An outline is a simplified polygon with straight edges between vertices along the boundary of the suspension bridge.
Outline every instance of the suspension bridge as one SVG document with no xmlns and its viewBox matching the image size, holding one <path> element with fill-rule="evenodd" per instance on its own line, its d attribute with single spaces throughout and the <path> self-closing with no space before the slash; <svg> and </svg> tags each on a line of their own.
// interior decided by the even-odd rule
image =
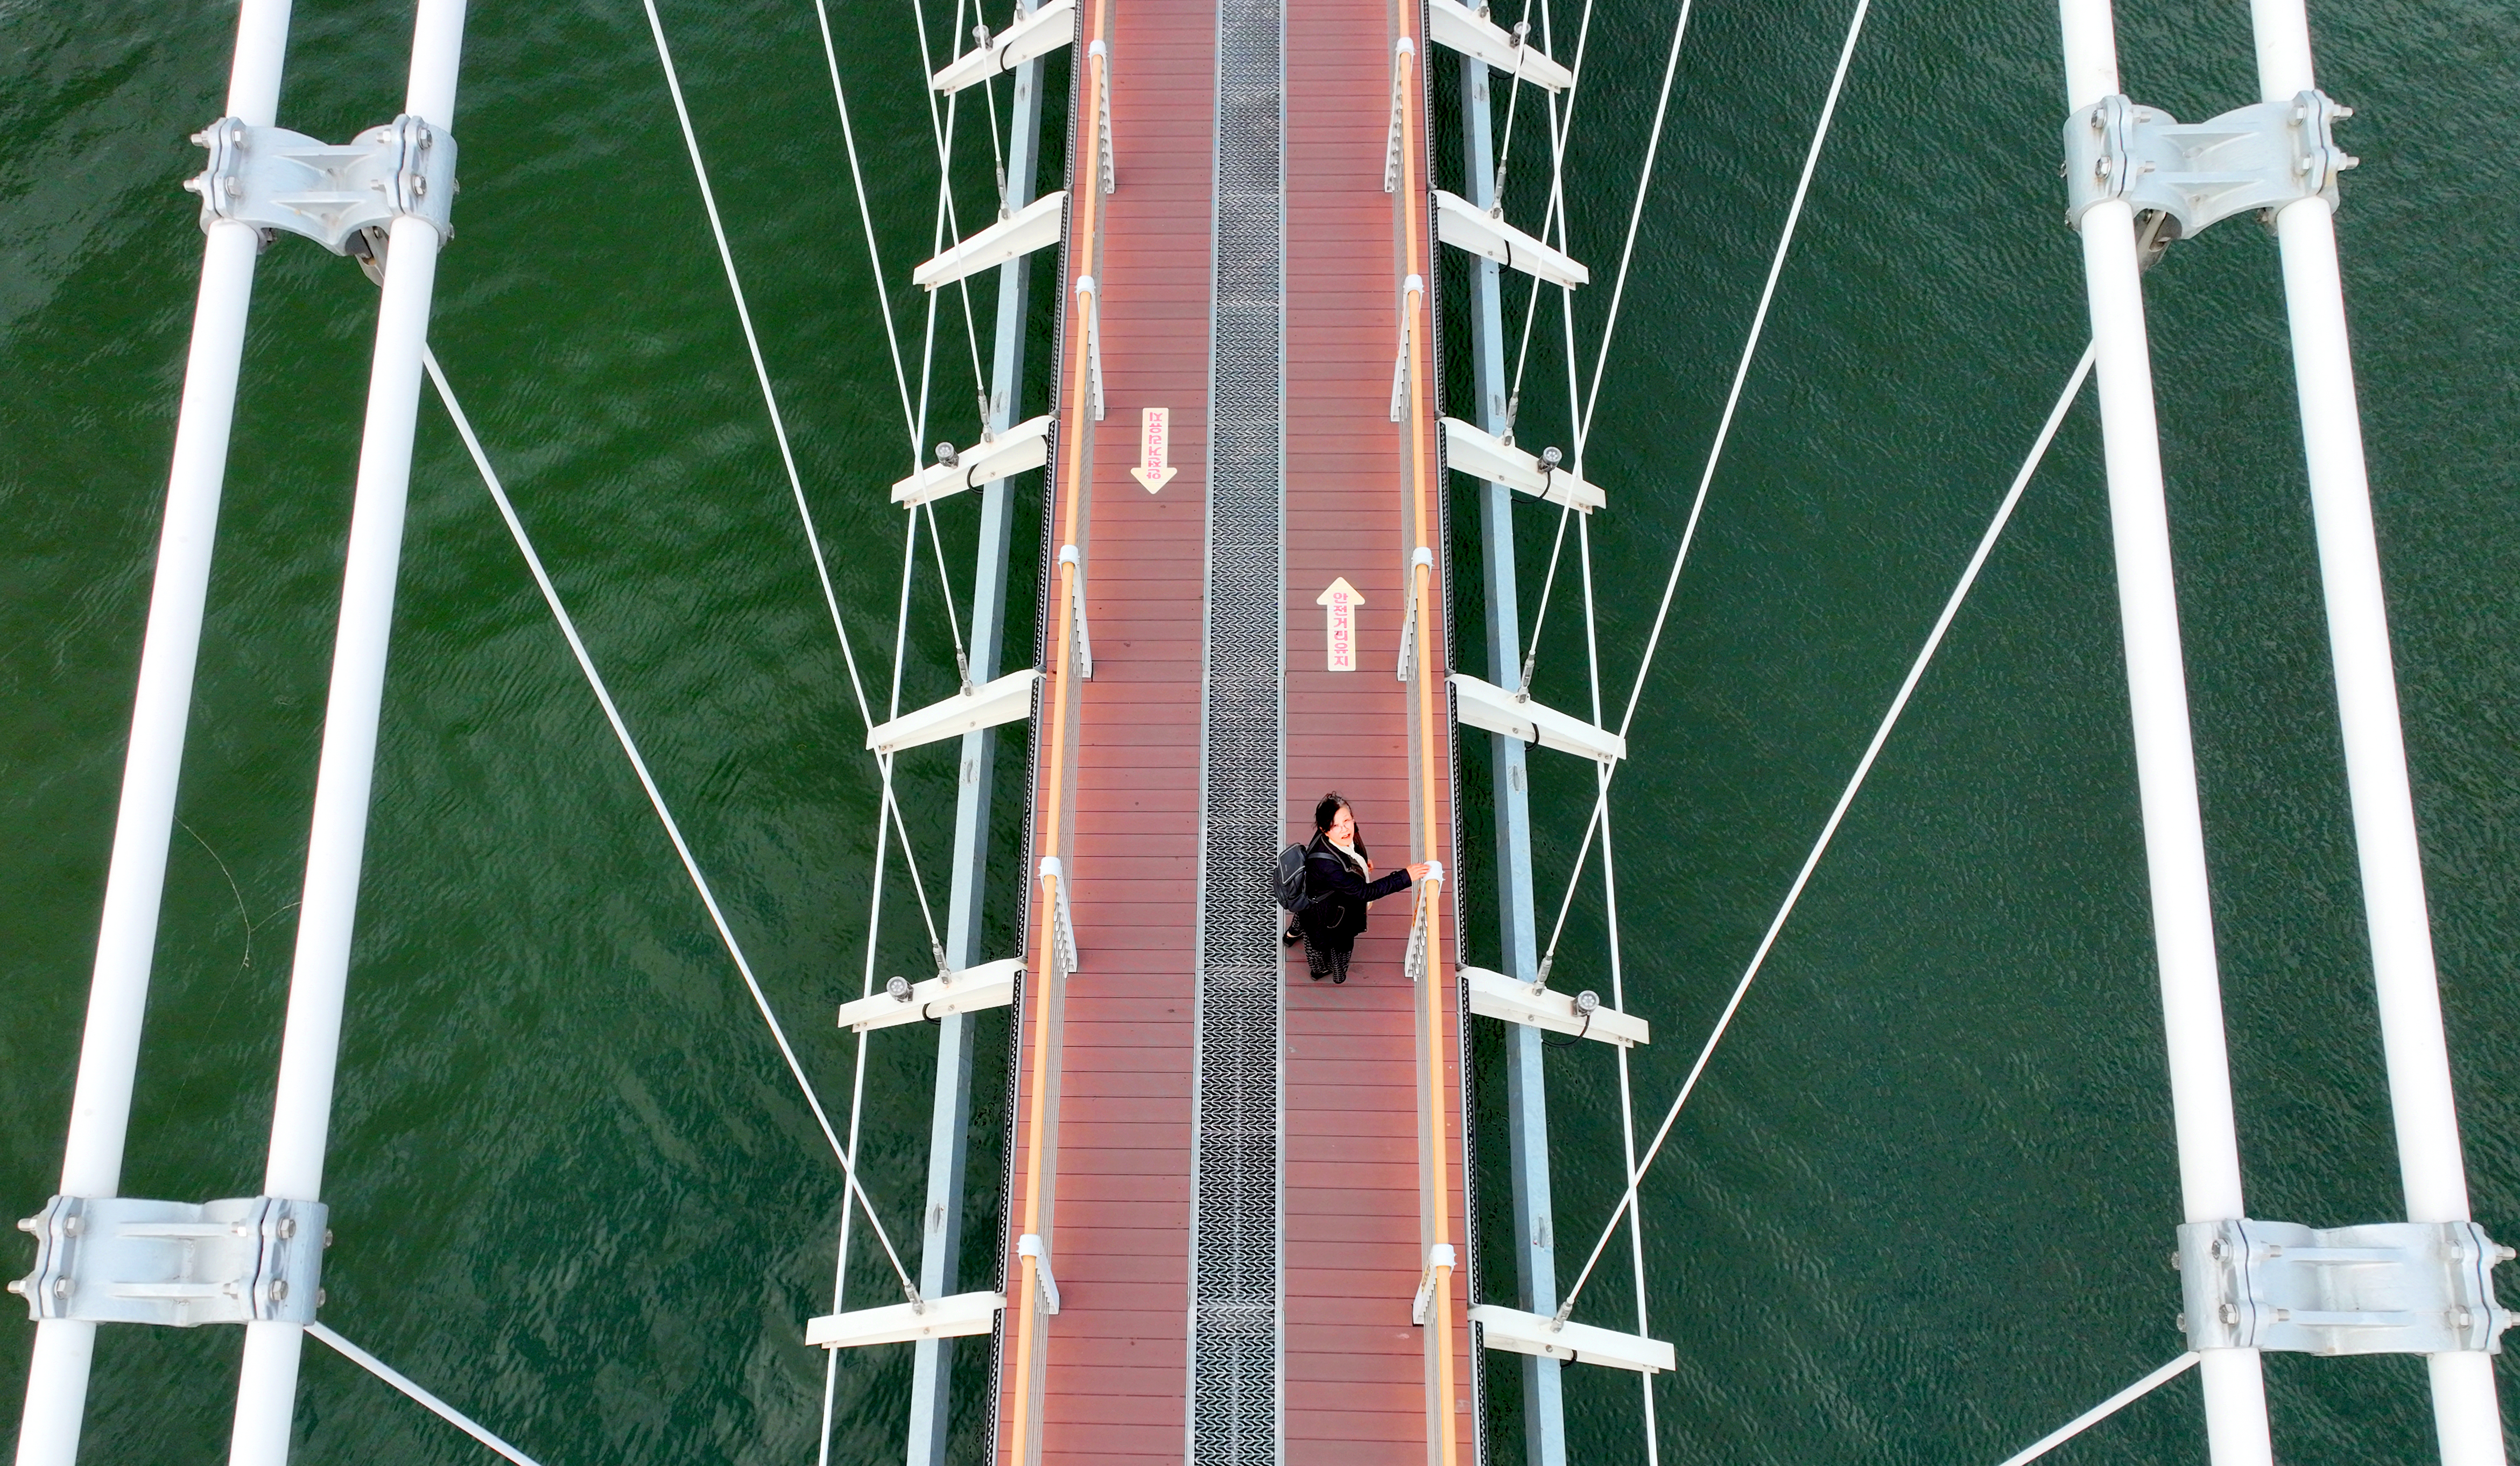
<svg viewBox="0 0 2520 1466">
<path fill-rule="evenodd" d="M 198 137 L 206 244 L 128 759 L 60 1191 L 23 1224 L 37 1244 L 35 1270 L 13 1284 L 37 1322 L 19 1466 L 71 1466 L 101 1325 L 238 1325 L 245 1337 L 231 1460 L 276 1466 L 288 1453 L 300 1355 L 311 1337 L 509 1459 L 538 1458 L 321 1321 L 326 1146 L 416 419 L 425 380 L 453 422 L 772 1044 L 816 1120 L 843 1205 L 832 1310 L 795 1322 L 823 1352 L 826 1461 L 835 1382 L 862 1351 L 913 1354 L 906 1459 L 931 1466 L 954 1450 L 956 1350 L 986 1349 L 993 1454 L 1012 1464 L 1141 1460 L 1455 1463 L 1519 1452 L 1532 1466 L 1563 1466 L 1569 1393 L 1638 1386 L 1639 1458 L 1659 1460 L 1655 1380 L 1679 1363 L 1647 1311 L 1642 1185 L 2061 424 L 2094 380 L 2103 425 L 2185 1220 L 2173 1243 L 2190 1348 L 2016 1453 L 2020 1466 L 2191 1370 L 2201 1377 L 2215 1466 L 2272 1466 L 2261 1355 L 2423 1355 L 2445 1466 L 2498 1466 L 2505 1456 L 2491 1366 L 2507 1315 L 2492 1287 L 2509 1251 L 2470 1218 L 2430 947 L 2331 224 L 2348 111 L 2317 88 L 2301 0 L 2257 0 L 2258 99 L 2200 124 L 2129 101 L 2106 0 L 2061 0 L 2068 216 L 2078 230 L 2092 333 L 1718 1018 L 1673 1095 L 1638 1095 L 1631 1051 L 1655 1034 L 1649 1004 L 1630 1005 L 1621 947 L 1612 794 L 1632 741 L 1652 736 L 1646 688 L 1851 69 L 1870 1 L 1855 0 L 1694 494 L 1629 686 L 1605 687 L 1591 537 L 1640 486 L 1595 481 L 1586 461 L 1648 212 L 1689 0 L 1680 0 L 1624 233 L 1614 242 L 1570 239 L 1565 163 L 1584 96 L 1590 1 L 1571 25 L 1453 0 L 1030 0 L 995 17 L 956 0 L 951 49 L 923 55 L 939 183 L 930 253 L 886 261 L 878 246 L 836 37 L 815 2 L 904 427 L 896 506 L 905 524 L 887 687 L 851 635 L 670 45 L 668 16 L 646 0 L 645 19 L 881 788 L 860 991 L 835 1015 L 856 1063 L 846 1103 L 826 1103 L 798 1047 L 832 1040 L 776 1011 L 427 336 L 437 253 L 451 232 L 464 0 L 421 0 L 405 109 L 389 122 L 333 146 L 277 126 L 287 0 L 245 0 L 227 110 Z M 2406 1220 L 2315 1229 L 2247 1216 L 2224 1039 L 2145 335 L 2140 270 L 2220 219 L 2261 216 L 2273 231 L 2294 355 L 2405 1192 Z M 118 1192 L 160 890 L 252 277 L 280 234 L 354 257 L 382 291 L 371 388 L 263 1193 L 197 1203 Z M 1354 982 L 1320 986 L 1289 956 L 1267 875 L 1336 786 L 1387 865 L 1426 865 L 1358 948 Z M 932 1043 L 937 1056 L 923 1208 L 887 1213 L 859 1175 L 870 1044 Z M 1576 1219 L 1562 1259 L 1551 1190 L 1547 1093 L 1552 1064 L 1614 1070 L 1623 1193 L 1606 1217 Z M 1013 1037 L 997 1266 L 965 1276 L 976 1024 L 1005 1021 Z M 1477 1266 L 1470 1044 L 1474 1024 L 1501 1024 L 1510 1277 Z M 1528 772 L 1534 758 L 1589 764 L 1597 795 L 1554 902 L 1542 899 L 1531 852 Z M 1028 734 L 1018 946 L 987 949 L 999 740 Z M 959 759 L 953 848 L 922 865 L 894 790 L 899 761 Z M 932 573 L 960 686 L 905 706 L 914 583 Z M 1005 645 L 1017 494 L 1039 492 L 1041 600 L 1031 657 Z M 878 983 L 878 918 L 891 881 L 911 886 L 933 970 Z M 1552 613 L 1580 620 L 1585 705 L 1532 695 L 1534 663 Z M 1480 656 L 1456 644 L 1456 503 L 1476 505 Z M 967 118 L 988 129 L 993 216 L 966 218 L 953 176 Z M 1463 829 L 1456 749 L 1484 737 L 1493 826 Z M 1460 177 L 1439 178 L 1434 67 L 1458 67 Z M 983 386 L 970 419 L 932 400 L 937 353 L 959 349 Z M 1517 438 L 1525 394 L 1560 394 L 1571 442 L 1536 447 Z M 1525 1438 L 1486 1438 L 1487 1382 L 1516 1373 Z M 1028 387 L 1030 292 L 1058 295 L 1054 355 Z M 1598 902 L 1607 949 L 1559 961 L 1569 911 Z M 1548 516 L 1550 558 L 1535 576 L 1514 561 L 1516 512 Z M 1535 331 L 1562 332 L 1563 383 L 1525 379 Z M 1537 218 L 1510 217 L 1505 185 L 1517 165 L 1550 181 Z M 1464 842 L 1488 841 L 1498 888 L 1458 891 Z M 978 525 L 967 576 L 948 564 L 940 514 Z M 1046 134 L 1047 67 L 1065 67 L 1066 145 Z M 1462 959 L 1468 922 L 1494 922 L 1501 970 Z M 851 1297 L 852 1256 L 878 1255 L 891 1288 Z M 1625 1284 L 1615 1324 L 1587 1321 L 1588 1288 Z"/>
</svg>

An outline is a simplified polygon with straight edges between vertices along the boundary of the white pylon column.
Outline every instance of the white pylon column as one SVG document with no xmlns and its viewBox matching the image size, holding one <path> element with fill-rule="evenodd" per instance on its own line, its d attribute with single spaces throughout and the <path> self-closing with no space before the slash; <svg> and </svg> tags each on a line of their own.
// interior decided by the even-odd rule
<svg viewBox="0 0 2520 1466">
<path fill-rule="evenodd" d="M 2219 981 L 2133 213 L 2122 199 L 2091 206 L 2080 223 L 2103 422 L 2103 441 L 2180 1168 L 2183 1221 L 2236 1220 L 2244 1213 Z M 2213 1466 L 2272 1466 L 2261 1362 L 2256 1350 L 2204 1350 L 2200 1368 Z M 2087 109 L 2120 90 L 2109 0 L 2060 0 L 2068 109 Z"/>
<path fill-rule="evenodd" d="M 2452 1085 L 2373 523 L 2331 208 L 2324 199 L 2313 196 L 2284 206 L 2275 217 L 2378 1009 L 2408 1217 L 2416 1222 L 2470 1221 L 2462 1149 Z M 2480 1352 L 2429 1355 L 2437 1433 L 2444 1466 L 2503 1466 L 2506 1456 L 2491 1356 Z M 2262 100 L 2285 102 L 2317 86 L 2303 0 L 2251 0 Z"/>
<path fill-rule="evenodd" d="M 288 1199 L 320 1200 L 345 985 L 366 828 L 434 270 L 440 240 L 432 224 L 403 215 L 390 230 L 308 848 L 264 1187 L 265 1194 Z M 287 1461 L 303 1328 L 292 1322 L 258 1321 L 248 1323 L 231 1445 L 230 1466 L 282 1466 Z M 465 0 L 420 0 L 405 110 L 439 129 L 451 128 L 465 12 Z"/>
<path fill-rule="evenodd" d="M 61 1194 L 98 1198 L 117 1194 L 146 1005 L 258 243 L 252 226 L 220 220 L 207 231 L 127 751 L 60 1186 Z M 95 1330 L 92 1322 L 56 1319 L 38 1323 L 16 1454 L 17 1466 L 73 1466 L 81 1432 Z M 243 0 L 225 111 L 252 125 L 274 123 L 291 11 L 290 0 Z"/>
</svg>

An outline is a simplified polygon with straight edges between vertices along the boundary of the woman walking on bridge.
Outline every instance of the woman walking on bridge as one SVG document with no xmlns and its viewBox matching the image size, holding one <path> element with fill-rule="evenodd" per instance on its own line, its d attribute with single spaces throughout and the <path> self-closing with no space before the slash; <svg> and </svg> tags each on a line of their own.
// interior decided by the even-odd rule
<svg viewBox="0 0 2520 1466">
<path fill-rule="evenodd" d="M 1345 983 L 1356 938 L 1366 929 L 1368 904 L 1405 889 L 1431 867 L 1419 863 L 1375 878 L 1367 849 L 1348 802 L 1333 790 L 1316 805 L 1316 834 L 1305 849 L 1305 906 L 1296 917 L 1312 979 Z"/>
</svg>

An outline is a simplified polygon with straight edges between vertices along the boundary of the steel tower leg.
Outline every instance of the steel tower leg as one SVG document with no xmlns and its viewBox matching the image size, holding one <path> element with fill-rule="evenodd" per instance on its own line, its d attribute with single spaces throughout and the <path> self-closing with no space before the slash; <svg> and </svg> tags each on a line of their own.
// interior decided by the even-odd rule
<svg viewBox="0 0 2520 1466">
<path fill-rule="evenodd" d="M 1528 1025 L 1508 1024 L 1505 1043 L 1516 1281 L 1522 1309 L 1546 1316 L 1557 1308 L 1542 1032 Z M 1538 953 L 1529 834 L 1526 744 L 1498 734 L 1491 737 L 1503 964 L 1508 974 L 1524 981 L 1537 980 Z M 1520 655 L 1511 490 L 1490 482 L 1481 491 L 1486 636 L 1491 679 L 1501 686 L 1518 685 Z M 1490 260 L 1474 260 L 1469 303 L 1474 373 L 1481 427 L 1500 436 L 1508 431 L 1499 264 Z M 1530 1466 L 1566 1466 L 1559 1360 L 1522 1355 L 1526 1458 Z M 1462 58 L 1463 144 L 1473 200 L 1492 206 L 1495 178 L 1488 66 L 1468 57 Z"/>
<path fill-rule="evenodd" d="M 431 222 L 409 214 L 393 221 L 384 276 L 310 832 L 306 872 L 279 1068 L 264 1190 L 277 1198 L 320 1200 L 408 490 L 425 343 L 440 238 Z M 230 1452 L 231 1466 L 280 1466 L 288 1460 L 303 1327 L 289 1321 L 248 1322 Z M 465 15 L 465 0 L 420 0 L 405 109 L 440 130 L 451 128 Z"/>
<path fill-rule="evenodd" d="M 2133 211 L 2122 198 L 2093 205 L 2081 219 L 2081 238 L 2095 353 L 2120 602 L 2184 1222 L 2221 1221 L 2244 1216 L 2214 937 Z M 2200 1366 L 2213 1466 L 2272 1466 L 2260 1355 L 2253 1349 L 2203 1350 Z M 2110 0 L 2061 0 L 2060 13 L 2069 109 L 2086 109 L 2120 91 Z"/>
<path fill-rule="evenodd" d="M 207 230 L 150 606 L 60 1186 L 66 1196 L 102 1197 L 117 1193 L 167 860 L 258 243 L 252 226 L 222 221 Z M 77 1455 L 96 1324 L 50 1318 L 36 1325 L 16 1466 L 69 1466 Z M 254 126 L 274 124 L 291 11 L 289 0 L 244 0 L 225 112 Z"/>
<path fill-rule="evenodd" d="M 2470 1210 L 2406 756 L 2330 204 L 2317 196 L 2285 205 L 2276 220 L 2363 898 L 2407 1212 L 2412 1222 L 2469 1221 Z M 2490 1354 L 2467 1352 L 2428 1355 L 2441 1460 L 2448 1466 L 2503 1466 L 2506 1454 Z M 2303 0 L 2252 0 L 2262 100 L 2287 101 L 2317 86 Z"/>
</svg>

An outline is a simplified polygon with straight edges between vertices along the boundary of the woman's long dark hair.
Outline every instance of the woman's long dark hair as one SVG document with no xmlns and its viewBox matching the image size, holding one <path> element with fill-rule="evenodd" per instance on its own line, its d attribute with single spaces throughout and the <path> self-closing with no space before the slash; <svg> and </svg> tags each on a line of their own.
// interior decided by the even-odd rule
<svg viewBox="0 0 2520 1466">
<path fill-rule="evenodd" d="M 1316 804 L 1315 817 L 1317 830 L 1315 841 L 1320 844 L 1328 844 L 1327 837 L 1340 810 L 1346 809 L 1354 819 L 1353 807 L 1343 796 L 1333 790 L 1328 793 Z M 1359 822 L 1356 826 L 1351 846 L 1359 859 L 1371 865 L 1371 859 Z"/>
</svg>

